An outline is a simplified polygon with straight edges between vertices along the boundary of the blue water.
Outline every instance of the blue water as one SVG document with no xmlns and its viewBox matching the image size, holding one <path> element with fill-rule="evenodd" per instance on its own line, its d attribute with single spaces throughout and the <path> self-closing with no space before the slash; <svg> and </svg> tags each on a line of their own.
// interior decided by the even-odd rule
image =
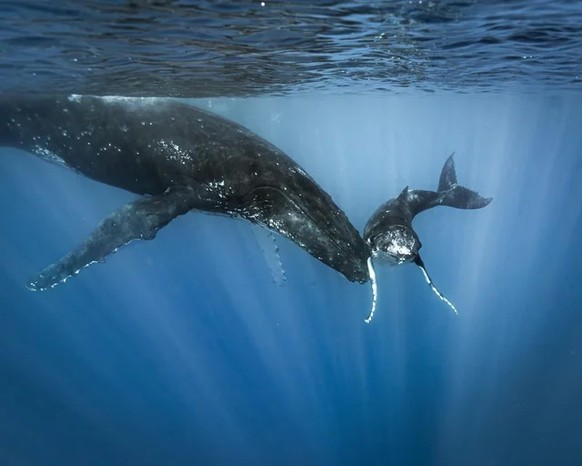
<svg viewBox="0 0 582 466">
<path fill-rule="evenodd" d="M 114 464 L 314 464 L 460 464 L 577 464 L 581 461 L 582 363 L 581 215 L 582 98 L 578 95 L 528 96 L 491 95 L 479 97 L 452 95 L 435 96 L 220 99 L 196 101 L 200 105 L 237 120 L 284 149 L 312 174 L 361 229 L 375 208 L 406 185 L 433 190 L 443 161 L 454 149 L 460 182 L 495 199 L 485 210 L 468 211 L 440 208 L 423 213 L 415 221 L 427 266 L 438 285 L 460 309 L 457 317 L 430 292 L 416 267 L 379 268 L 379 307 L 372 325 L 363 324 L 370 305 L 370 287 L 351 283 L 286 240 L 276 239 L 287 281 L 275 284 L 269 267 L 274 251 L 261 252 L 257 229 L 241 221 L 193 213 L 173 221 L 154 241 L 135 243 L 48 293 L 32 293 L 24 288 L 27 278 L 80 242 L 104 216 L 134 196 L 45 163 L 26 153 L 3 149 L 1 177 L 0 282 L 0 463 L 13 465 Z"/>
<path fill-rule="evenodd" d="M 582 102 L 581 83 L 582 9 L 578 1 L 280 2 L 84 2 L 0 1 L 0 93 L 79 93 L 181 96 L 204 108 L 237 121 L 284 150 L 315 178 L 361 231 L 374 209 L 406 187 L 435 190 L 442 165 L 453 150 L 460 183 L 494 200 L 487 208 L 471 212 L 440 207 L 420 214 L 413 223 L 423 244 L 422 256 L 435 283 L 460 311 L 458 317 L 429 290 L 416 266 L 378 267 L 379 302 L 372 324 L 363 323 L 371 304 L 371 286 L 351 283 L 290 242 L 238 220 L 198 213 L 185 214 L 160 231 L 154 241 L 135 242 L 51 291 L 35 293 L 24 288 L 28 279 L 83 240 L 106 215 L 136 196 L 93 181 L 10 148 L 0 148 L 0 465 L 496 465 L 582 465 L 582 247 Z"/>
</svg>

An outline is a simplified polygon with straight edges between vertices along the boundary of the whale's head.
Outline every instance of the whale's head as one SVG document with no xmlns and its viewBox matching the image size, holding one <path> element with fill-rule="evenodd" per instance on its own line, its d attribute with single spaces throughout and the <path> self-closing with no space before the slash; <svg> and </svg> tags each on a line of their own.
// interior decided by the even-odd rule
<svg viewBox="0 0 582 466">
<path fill-rule="evenodd" d="M 401 225 L 390 225 L 388 228 L 375 235 L 368 236 L 366 239 L 371 249 L 373 258 L 378 261 L 387 263 L 393 265 L 399 265 L 405 263 L 414 262 L 418 256 L 421 245 L 417 235 L 412 228 Z"/>
</svg>

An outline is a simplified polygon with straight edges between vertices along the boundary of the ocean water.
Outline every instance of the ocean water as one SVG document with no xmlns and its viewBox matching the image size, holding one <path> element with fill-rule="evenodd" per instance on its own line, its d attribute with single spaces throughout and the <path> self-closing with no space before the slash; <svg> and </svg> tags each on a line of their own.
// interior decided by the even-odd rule
<svg viewBox="0 0 582 466">
<path fill-rule="evenodd" d="M 371 286 L 351 283 L 290 242 L 239 220 L 198 213 L 185 214 L 160 231 L 154 241 L 135 242 L 51 291 L 33 293 L 24 287 L 28 278 L 81 242 L 106 215 L 136 196 L 93 181 L 12 148 L 0 148 L 0 465 L 573 465 L 582 464 L 582 247 L 582 95 L 580 91 L 582 6 L 577 2 L 281 2 L 182 2 L 178 1 L 76 2 L 0 2 L 0 94 L 59 93 L 175 96 L 240 123 L 284 150 L 315 178 L 361 231 L 376 207 L 405 188 L 435 189 L 443 162 L 454 151 L 459 183 L 494 199 L 486 209 L 471 211 L 437 208 L 418 215 L 413 224 L 423 244 L 423 258 L 437 286 L 458 306 L 458 317 L 432 294 L 416 266 L 378 267 L 379 301 L 373 322 L 364 324 L 371 303 Z"/>
</svg>

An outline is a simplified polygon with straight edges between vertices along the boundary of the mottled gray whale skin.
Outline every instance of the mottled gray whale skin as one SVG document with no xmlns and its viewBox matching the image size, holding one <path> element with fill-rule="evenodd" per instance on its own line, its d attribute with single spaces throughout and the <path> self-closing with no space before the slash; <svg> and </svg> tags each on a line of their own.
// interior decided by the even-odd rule
<svg viewBox="0 0 582 466">
<path fill-rule="evenodd" d="M 102 260 L 123 245 L 135 239 L 153 239 L 158 230 L 180 215 L 196 210 L 242 218 L 273 230 L 290 239 L 313 256 L 355 282 L 366 282 L 369 278 L 366 262 L 371 250 L 343 212 L 303 169 L 279 149 L 238 124 L 184 103 L 169 99 L 75 96 L 0 98 L 0 145 L 23 149 L 43 158 L 66 166 L 90 178 L 143 196 L 107 216 L 86 241 L 35 277 L 28 285 L 32 290 L 42 290 L 55 286 L 91 263 Z"/>
</svg>

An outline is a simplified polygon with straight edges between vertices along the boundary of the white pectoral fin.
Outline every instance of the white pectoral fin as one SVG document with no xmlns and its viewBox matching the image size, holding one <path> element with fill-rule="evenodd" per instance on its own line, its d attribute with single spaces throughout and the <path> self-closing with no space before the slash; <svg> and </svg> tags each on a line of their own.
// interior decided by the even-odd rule
<svg viewBox="0 0 582 466">
<path fill-rule="evenodd" d="M 371 308 L 370 312 L 368 316 L 365 320 L 365 323 L 371 323 L 372 319 L 373 319 L 377 304 L 377 298 L 378 294 L 377 289 L 377 283 L 376 276 L 372 260 L 372 256 L 370 256 L 367 261 L 367 264 L 371 283 L 372 291 L 372 301 Z"/>
<path fill-rule="evenodd" d="M 458 314 L 456 307 L 452 304 L 450 300 L 447 298 L 437 289 L 428 273 L 424 264 L 419 255 L 414 262 L 419 267 L 423 274 L 425 280 L 435 294 L 443 301 L 453 310 L 455 314 Z"/>
<path fill-rule="evenodd" d="M 132 241 L 140 239 L 147 240 L 153 239 L 158 231 L 176 217 L 196 208 L 199 198 L 194 195 L 191 189 L 173 188 L 168 190 L 163 194 L 139 199 L 125 205 L 105 218 L 87 240 L 72 251 L 53 264 L 44 269 L 27 284 L 28 288 L 34 291 L 47 290 L 65 281 L 71 276 L 76 274 L 83 268 L 95 262 L 103 261 L 107 256 L 115 252 L 119 248 Z"/>
</svg>

